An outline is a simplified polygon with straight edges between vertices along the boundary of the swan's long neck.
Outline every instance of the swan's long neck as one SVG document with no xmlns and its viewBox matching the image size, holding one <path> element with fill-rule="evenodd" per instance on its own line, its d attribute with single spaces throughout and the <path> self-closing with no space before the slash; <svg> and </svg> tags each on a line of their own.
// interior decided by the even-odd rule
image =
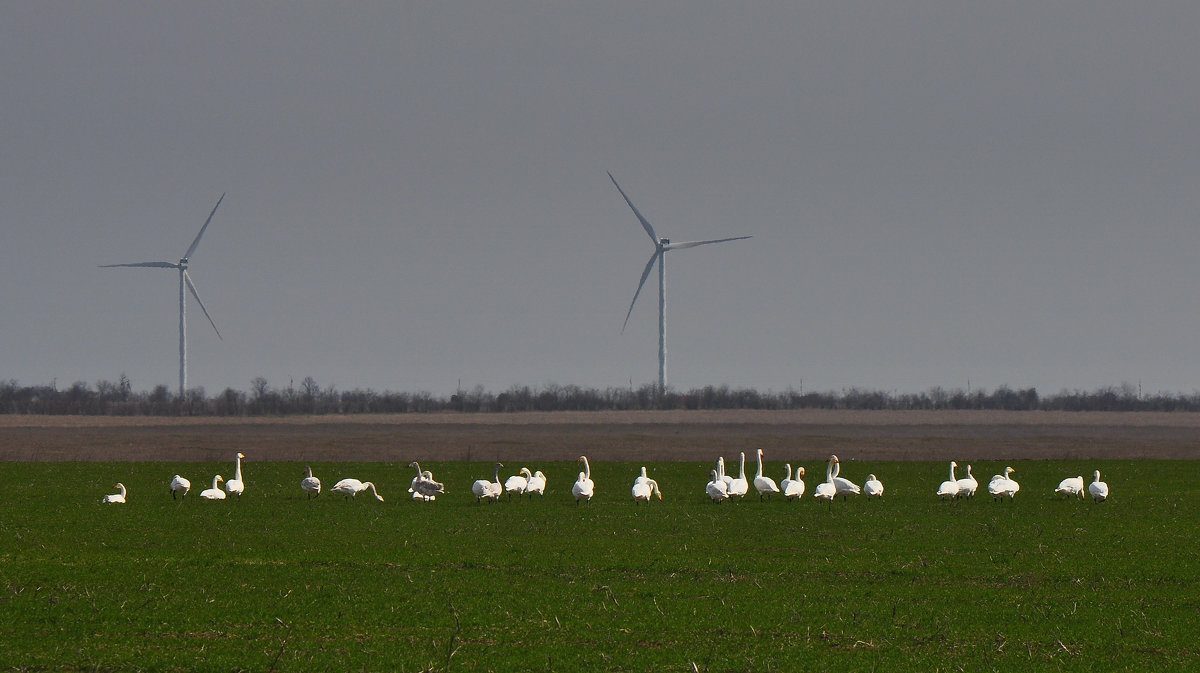
<svg viewBox="0 0 1200 673">
<path fill-rule="evenodd" d="M 127 494 L 126 488 L 124 485 L 119 483 L 117 487 L 120 492 L 122 497 L 123 497 Z"/>
<path fill-rule="evenodd" d="M 739 479 L 745 480 L 744 466 L 745 462 L 745 455 L 742 451 L 740 455 L 739 468 Z"/>
<path fill-rule="evenodd" d="M 972 473 L 971 468 L 972 470 L 971 465 L 967 465 L 967 478 L 972 480 L 974 479 Z"/>
<path fill-rule="evenodd" d="M 499 484 L 500 482 L 498 474 L 501 465 L 498 462 L 494 467 L 494 483 Z"/>
<path fill-rule="evenodd" d="M 725 476 L 725 468 L 724 461 L 723 457 L 718 457 L 718 465 L 717 474 L 719 478 L 723 480 Z"/>
<path fill-rule="evenodd" d="M 832 471 L 832 478 L 836 479 L 840 473 L 840 461 L 834 461 L 832 464 L 833 473 Z"/>
<path fill-rule="evenodd" d="M 1094 473 L 1094 482 L 1100 482 L 1100 472 L 1101 471 L 1097 470 Z"/>
<path fill-rule="evenodd" d="M 238 455 L 236 461 L 235 476 L 235 480 L 242 481 L 241 461 L 241 457 L 242 456 Z"/>
<path fill-rule="evenodd" d="M 658 485 L 656 481 L 652 479 L 648 479 L 648 483 L 650 484 L 651 488 L 652 495 L 657 495 L 661 500 L 661 493 L 659 489 Z"/>
<path fill-rule="evenodd" d="M 212 483 L 212 489 L 215 489 L 214 490 L 218 488 L 218 483 L 220 480 L 220 476 L 218 475 L 214 477 Z"/>
<path fill-rule="evenodd" d="M 830 460 L 827 465 L 827 474 L 826 483 L 832 483 L 834 476 L 834 468 L 835 462 L 832 460 Z"/>
<path fill-rule="evenodd" d="M 583 461 L 585 468 L 585 479 L 590 480 L 590 465 L 586 456 L 584 456 Z"/>
<path fill-rule="evenodd" d="M 310 478 L 312 477 L 312 473 L 311 468 L 310 466 L 306 466 L 306 478 Z"/>
<path fill-rule="evenodd" d="M 786 464 L 786 479 L 791 481 L 792 477 L 792 468 L 790 464 Z"/>
<path fill-rule="evenodd" d="M 414 466 L 416 471 L 417 477 L 418 479 L 422 477 L 422 472 L 419 465 L 415 460 L 412 464 L 413 468 Z"/>
<path fill-rule="evenodd" d="M 362 484 L 364 490 L 370 490 L 372 494 L 377 498 L 379 498 L 376 488 L 373 482 L 368 481 Z"/>
<path fill-rule="evenodd" d="M 949 481 L 953 482 L 957 482 L 955 471 L 956 464 L 952 461 L 950 464 Z"/>
<path fill-rule="evenodd" d="M 761 449 L 757 451 L 757 468 L 756 477 L 763 477 L 763 472 L 762 457 L 763 453 Z"/>
<path fill-rule="evenodd" d="M 717 470 L 712 470 L 711 472 L 712 478 L 712 482 L 714 483 L 720 480 Z"/>
</svg>

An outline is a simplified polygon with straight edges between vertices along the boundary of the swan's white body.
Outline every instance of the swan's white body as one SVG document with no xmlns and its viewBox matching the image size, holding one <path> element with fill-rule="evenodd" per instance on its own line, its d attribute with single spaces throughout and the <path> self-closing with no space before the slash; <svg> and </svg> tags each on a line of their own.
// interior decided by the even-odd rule
<svg viewBox="0 0 1200 673">
<path fill-rule="evenodd" d="M 867 479 L 864 484 L 863 491 L 867 498 L 881 498 L 884 492 L 884 485 L 878 480 L 874 474 L 869 474 Z"/>
<path fill-rule="evenodd" d="M 1088 491 L 1095 502 L 1104 502 L 1109 496 L 1109 488 L 1106 482 L 1100 481 L 1100 473 L 1097 469 L 1094 474 L 1094 481 L 1088 485 Z"/>
<path fill-rule="evenodd" d="M 510 476 L 504 483 L 504 490 L 510 497 L 514 494 L 518 496 L 523 495 L 528 487 L 529 479 L 533 475 L 527 467 L 522 467 L 517 475 Z"/>
<path fill-rule="evenodd" d="M 178 496 L 184 499 L 190 490 L 191 485 L 189 480 L 177 474 L 175 474 L 170 484 L 170 491 L 174 500 Z"/>
<path fill-rule="evenodd" d="M 739 472 L 739 476 L 728 481 L 728 486 L 727 490 L 730 498 L 742 498 L 748 493 L 749 483 L 746 478 L 744 469 L 745 457 L 745 453 L 740 451 Z"/>
<path fill-rule="evenodd" d="M 762 449 L 757 449 L 757 471 L 753 483 L 760 496 L 760 502 L 764 496 L 768 497 L 781 492 L 779 487 L 774 480 L 764 475 L 762 459 L 763 453 Z"/>
<path fill-rule="evenodd" d="M 720 476 L 717 470 L 711 470 L 712 480 L 706 484 L 706 493 L 714 503 L 720 503 L 728 498 L 727 488 L 727 484 Z"/>
<path fill-rule="evenodd" d="M 499 480 L 498 471 L 503 465 L 497 462 L 494 466 L 494 479 L 491 481 L 481 479 L 474 482 L 472 486 L 472 492 L 480 503 L 483 499 L 494 503 L 503 494 L 504 488 Z"/>
<path fill-rule="evenodd" d="M 657 483 L 654 479 L 647 478 L 643 481 L 635 481 L 632 487 L 632 496 L 635 502 L 649 502 L 652 496 L 657 496 L 658 500 L 662 500 L 662 495 Z"/>
<path fill-rule="evenodd" d="M 313 476 L 310 465 L 305 467 L 305 475 L 300 484 L 308 499 L 319 496 L 321 489 L 321 483 L 319 478 Z"/>
<path fill-rule="evenodd" d="M 244 484 L 242 480 L 241 461 L 245 456 L 239 451 L 236 455 L 236 465 L 234 478 L 225 482 L 225 489 L 231 495 L 241 496 L 244 491 Z"/>
<path fill-rule="evenodd" d="M 1063 479 L 1053 493 L 1063 495 L 1068 498 L 1079 496 L 1081 499 L 1085 497 L 1085 491 L 1084 482 L 1082 476 Z"/>
<path fill-rule="evenodd" d="M 544 495 L 544 491 L 546 487 L 546 477 L 540 470 L 534 472 L 532 477 L 528 478 L 528 483 L 525 490 L 525 493 L 531 495 L 535 493 L 539 495 Z"/>
<path fill-rule="evenodd" d="M 409 492 L 413 494 L 411 499 L 424 502 L 435 500 L 437 495 L 444 493 L 444 484 L 437 482 L 433 478 L 431 471 L 422 471 L 418 463 L 414 461 L 409 466 L 416 469 L 416 475 L 412 481 L 410 487 Z"/>
<path fill-rule="evenodd" d="M 973 476 L 971 471 L 972 467 L 968 463 L 967 470 L 967 476 L 957 480 L 958 486 L 958 497 L 972 498 L 975 494 L 978 488 L 978 482 Z"/>
<path fill-rule="evenodd" d="M 837 493 L 833 478 L 833 466 L 838 460 L 836 456 L 831 456 L 827 465 L 827 473 L 826 480 L 818 484 L 814 490 L 814 498 L 819 501 L 832 502 Z"/>
<path fill-rule="evenodd" d="M 798 499 L 802 497 L 805 491 L 805 484 L 802 478 L 805 472 L 802 466 L 796 469 L 796 478 L 792 479 L 792 468 L 790 464 L 786 464 L 787 476 L 779 483 L 785 498 L 790 499 Z"/>
<path fill-rule="evenodd" d="M 936 493 L 937 496 L 944 500 L 951 499 L 957 497 L 960 491 L 959 484 L 955 474 L 955 469 L 957 465 L 956 461 L 951 461 L 949 471 L 949 479 L 941 483 Z"/>
<path fill-rule="evenodd" d="M 358 493 L 368 489 L 378 501 L 383 502 L 384 498 L 379 495 L 374 484 L 370 481 L 366 482 L 351 478 L 339 480 L 330 490 L 333 492 L 341 494 L 347 499 L 352 497 L 356 497 Z"/>
<path fill-rule="evenodd" d="M 835 488 L 836 494 L 843 497 L 843 499 L 850 495 L 859 495 L 861 491 L 860 487 L 848 479 L 840 477 L 840 461 L 835 455 L 833 458 L 834 469 L 833 474 L 833 481 Z"/>
<path fill-rule="evenodd" d="M 572 493 L 577 504 L 582 501 L 590 502 L 590 500 L 594 495 L 594 483 L 590 476 L 590 465 L 586 456 L 580 456 L 577 462 L 583 462 L 585 470 L 579 474 L 577 480 L 572 487 Z"/>
<path fill-rule="evenodd" d="M 1019 483 L 1012 479 L 1009 475 L 1016 470 L 1010 467 L 1006 467 L 1003 475 L 994 475 L 990 481 L 988 487 L 989 494 L 995 499 L 1006 497 L 1011 501 L 1020 488 Z"/>
<path fill-rule="evenodd" d="M 108 494 L 103 497 L 101 503 L 104 504 L 125 504 L 127 491 L 123 483 L 118 482 L 115 487 L 119 492 L 115 494 Z"/>
<path fill-rule="evenodd" d="M 226 499 L 226 493 L 219 488 L 218 484 L 223 481 L 223 477 L 220 475 L 215 475 L 213 479 L 211 488 L 203 490 L 199 495 L 199 498 L 211 500 L 222 500 Z"/>
</svg>

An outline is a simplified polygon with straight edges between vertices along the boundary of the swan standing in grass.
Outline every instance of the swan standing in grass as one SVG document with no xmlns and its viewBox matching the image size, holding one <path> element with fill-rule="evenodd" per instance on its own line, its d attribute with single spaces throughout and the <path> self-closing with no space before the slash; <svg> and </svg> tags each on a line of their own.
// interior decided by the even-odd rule
<svg viewBox="0 0 1200 673">
<path fill-rule="evenodd" d="M 718 504 L 728 498 L 727 488 L 727 484 L 720 476 L 717 470 L 711 470 L 712 480 L 706 484 L 706 494 L 710 497 L 713 502 Z"/>
<path fill-rule="evenodd" d="M 231 495 L 241 496 L 244 491 L 244 484 L 242 480 L 241 461 L 245 456 L 239 451 L 236 455 L 236 465 L 234 478 L 226 481 L 225 486 L 226 491 Z"/>
<path fill-rule="evenodd" d="M 431 472 L 427 470 L 423 472 L 418 463 L 415 460 L 408 465 L 416 469 L 416 475 L 412 481 L 410 487 L 409 492 L 413 494 L 412 499 L 424 502 L 435 500 L 437 495 L 444 493 L 444 484 L 435 481 Z"/>
<path fill-rule="evenodd" d="M 792 479 L 792 465 L 786 464 L 787 475 L 780 484 L 784 497 L 789 500 L 801 498 L 805 491 L 805 484 L 802 479 L 805 473 L 803 466 L 797 468 L 796 473 L 796 478 Z"/>
<path fill-rule="evenodd" d="M 814 498 L 819 501 L 825 501 L 831 504 L 837 492 L 834 482 L 833 469 L 834 465 L 838 460 L 836 456 L 832 456 L 828 459 L 826 480 L 818 484 L 814 491 Z"/>
<path fill-rule="evenodd" d="M 534 472 L 532 476 L 528 479 L 528 483 L 524 492 L 532 497 L 534 493 L 544 497 L 544 491 L 546 487 L 546 478 L 543 472 L 539 471 Z"/>
<path fill-rule="evenodd" d="M 639 502 L 649 502 L 652 496 L 656 496 L 661 501 L 663 497 L 656 481 L 647 477 L 644 481 L 635 481 L 631 490 L 635 504 Z"/>
<path fill-rule="evenodd" d="M 747 494 L 749 486 L 748 480 L 746 478 L 744 469 L 745 457 L 745 453 L 740 451 L 739 472 L 739 476 L 729 481 L 728 486 L 728 494 L 730 498 L 737 498 L 739 500 Z"/>
<path fill-rule="evenodd" d="M 577 504 L 581 501 L 590 501 L 594 494 L 594 483 L 590 476 L 590 465 L 586 456 L 580 456 L 576 462 L 583 462 L 584 466 L 584 472 L 579 473 L 578 480 L 572 485 L 572 493 Z"/>
<path fill-rule="evenodd" d="M 300 483 L 302 489 L 306 494 L 308 500 L 319 495 L 321 490 L 321 484 L 320 480 L 312 475 L 312 471 L 310 466 L 306 466 L 305 471 L 305 476 Z"/>
<path fill-rule="evenodd" d="M 510 476 L 504 483 L 504 490 L 510 498 L 514 494 L 518 496 L 523 495 L 528 486 L 529 479 L 533 475 L 527 467 L 522 467 L 517 475 Z"/>
<path fill-rule="evenodd" d="M 757 471 L 754 480 L 754 485 L 760 496 L 760 502 L 766 496 L 780 493 L 780 489 L 774 480 L 764 475 L 762 459 L 763 455 L 763 451 L 760 447 L 757 451 Z"/>
<path fill-rule="evenodd" d="M 499 480 L 499 470 L 504 464 L 497 462 L 494 466 L 494 479 L 490 481 L 482 479 L 475 481 L 472 486 L 472 492 L 475 496 L 478 502 L 485 500 L 492 502 L 496 502 L 505 490 Z"/>
<path fill-rule="evenodd" d="M 199 498 L 211 500 L 222 500 L 226 499 L 226 493 L 219 488 L 218 484 L 224 480 L 220 474 L 214 476 L 211 488 L 203 490 L 199 495 Z"/>
<path fill-rule="evenodd" d="M 717 466 L 718 478 L 726 484 L 726 493 L 728 494 L 729 487 L 731 486 L 734 479 L 732 476 L 726 474 L 724 456 L 718 457 Z"/>
<path fill-rule="evenodd" d="M 959 483 L 955 475 L 955 469 L 957 465 L 956 461 L 951 461 L 949 471 L 949 479 L 941 483 L 936 492 L 937 496 L 944 500 L 952 499 L 958 496 L 960 490 Z"/>
<path fill-rule="evenodd" d="M 868 499 L 873 498 L 881 498 L 884 492 L 884 485 L 878 480 L 874 474 L 869 474 L 867 480 L 864 484 L 864 492 Z"/>
<path fill-rule="evenodd" d="M 1003 475 L 994 475 L 989 482 L 988 489 L 989 494 L 995 499 L 1001 499 L 1006 496 L 1011 501 L 1020 488 L 1019 483 L 1009 477 L 1015 470 L 1010 467 L 1006 467 L 1004 471 Z"/>
<path fill-rule="evenodd" d="M 191 485 L 189 480 L 177 474 L 175 474 L 170 484 L 170 491 L 174 500 L 178 496 L 181 498 L 185 498 L 190 489 Z"/>
<path fill-rule="evenodd" d="M 1063 479 L 1053 493 L 1063 495 L 1068 498 L 1076 497 L 1085 498 L 1085 493 L 1084 482 L 1082 476 Z"/>
<path fill-rule="evenodd" d="M 968 463 L 967 470 L 967 476 L 958 480 L 958 497 L 973 498 L 978 488 L 978 483 L 971 473 L 972 467 Z"/>
<path fill-rule="evenodd" d="M 341 494 L 348 500 L 352 497 L 356 497 L 358 493 L 368 489 L 378 501 L 383 502 L 384 498 L 379 495 L 374 484 L 370 481 L 366 482 L 351 478 L 339 480 L 330 490 L 333 492 Z"/>
<path fill-rule="evenodd" d="M 101 501 L 102 504 L 124 504 L 126 501 L 126 495 L 127 491 L 123 483 L 118 482 L 115 487 L 119 492 L 115 494 L 109 494 L 104 496 Z"/>
<path fill-rule="evenodd" d="M 1094 481 L 1088 485 L 1088 492 L 1096 503 L 1105 501 L 1109 495 L 1109 488 L 1106 482 L 1100 481 L 1100 470 L 1094 471 Z"/>
<path fill-rule="evenodd" d="M 834 469 L 833 474 L 833 482 L 835 486 L 836 494 L 842 496 L 844 501 L 850 495 L 859 495 L 861 491 L 860 487 L 848 479 L 840 477 L 840 461 L 835 454 L 833 460 Z"/>
</svg>

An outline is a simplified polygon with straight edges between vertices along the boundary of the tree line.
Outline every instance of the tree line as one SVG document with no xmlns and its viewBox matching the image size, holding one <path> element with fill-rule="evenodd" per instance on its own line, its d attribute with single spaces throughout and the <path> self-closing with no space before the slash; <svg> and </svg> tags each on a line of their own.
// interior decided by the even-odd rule
<svg viewBox="0 0 1200 673">
<path fill-rule="evenodd" d="M 62 390 L 56 384 L 23 386 L 15 380 L 0 381 L 0 414 L 151 416 L 215 416 L 219 417 L 452 412 L 473 413 L 508 413 L 532 411 L 566 411 L 744 409 L 771 410 L 816 409 L 899 410 L 1019 410 L 1200 412 L 1200 392 L 1144 394 L 1130 383 L 1087 391 L 1077 390 L 1042 396 L 1034 388 L 1016 389 L 1008 387 L 971 390 L 934 388 L 920 393 L 889 392 L 857 388 L 820 392 L 801 392 L 791 389 L 779 392 L 711 385 L 682 391 L 670 388 L 660 395 L 657 386 L 592 388 L 573 385 L 513 386 L 497 394 L 480 386 L 443 397 L 426 392 L 411 393 L 357 389 L 344 391 L 318 384 L 311 376 L 281 388 L 270 386 L 264 377 L 253 378 L 248 392 L 229 388 L 210 398 L 203 387 L 192 388 L 181 396 L 162 384 L 149 391 L 135 391 L 124 373 L 117 381 L 77 382 Z"/>
</svg>

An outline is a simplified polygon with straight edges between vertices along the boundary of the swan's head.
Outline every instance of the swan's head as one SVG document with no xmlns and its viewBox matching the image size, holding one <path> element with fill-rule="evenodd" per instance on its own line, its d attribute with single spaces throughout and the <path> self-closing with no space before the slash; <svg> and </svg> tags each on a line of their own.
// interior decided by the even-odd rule
<svg viewBox="0 0 1200 673">
<path fill-rule="evenodd" d="M 757 456 L 761 458 L 763 454 L 763 450 L 760 448 L 759 448 L 755 451 L 757 451 Z"/>
<path fill-rule="evenodd" d="M 501 468 L 505 466 L 502 463 L 498 462 L 495 464 L 495 468 Z"/>
<path fill-rule="evenodd" d="M 421 476 L 426 479 L 430 480 L 432 479 L 432 475 L 431 471 L 426 470 L 422 472 L 421 471 Z"/>
<path fill-rule="evenodd" d="M 867 478 L 867 481 L 875 481 L 876 479 L 876 475 L 874 474 L 869 474 Z"/>
<path fill-rule="evenodd" d="M 1005 474 L 1006 476 L 1010 474 L 1016 470 L 1010 466 L 1009 466 L 1005 468 Z"/>
<path fill-rule="evenodd" d="M 718 479 L 718 475 L 716 470 L 712 470 L 711 473 L 712 478 L 712 482 L 716 482 Z"/>
<path fill-rule="evenodd" d="M 957 467 L 958 465 L 955 461 L 951 461 L 950 463 L 951 467 Z"/>
<path fill-rule="evenodd" d="M 236 457 L 239 459 L 241 459 L 245 458 L 245 455 L 243 453 L 239 452 L 238 452 Z"/>
<path fill-rule="evenodd" d="M 531 474 L 530 470 L 526 467 L 522 467 L 520 471 L 520 473 L 526 475 L 527 478 L 532 478 L 533 475 Z"/>
<path fill-rule="evenodd" d="M 805 468 L 802 466 L 797 468 L 797 475 L 801 477 L 805 475 Z"/>
<path fill-rule="evenodd" d="M 831 455 L 830 460 L 831 463 L 835 463 L 836 464 L 840 463 L 840 462 L 839 458 L 835 455 Z"/>
<path fill-rule="evenodd" d="M 1094 481 L 1099 482 L 1100 480 L 1100 472 L 1101 471 L 1097 470 L 1094 473 Z"/>
<path fill-rule="evenodd" d="M 578 475 L 577 481 L 581 482 L 585 480 L 585 473 L 581 471 Z"/>
<path fill-rule="evenodd" d="M 540 478 L 544 479 L 546 477 L 545 476 L 541 470 L 534 472 L 534 476 Z"/>
</svg>

